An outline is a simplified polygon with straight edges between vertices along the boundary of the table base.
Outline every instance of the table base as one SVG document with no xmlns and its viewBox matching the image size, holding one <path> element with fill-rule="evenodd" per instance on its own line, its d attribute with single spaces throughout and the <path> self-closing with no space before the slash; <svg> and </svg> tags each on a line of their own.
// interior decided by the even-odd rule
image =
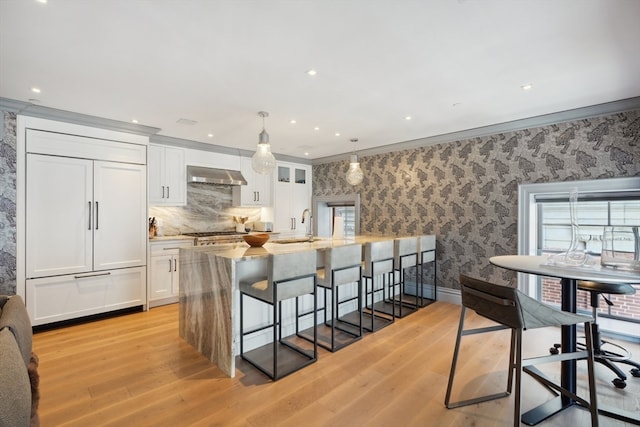
<svg viewBox="0 0 640 427">
<path fill-rule="evenodd" d="M 561 395 L 556 397 L 534 408 L 523 414 L 521 419 L 524 424 L 532 426 L 537 424 L 545 420 L 555 414 L 575 405 L 579 406 L 576 402 L 572 401 L 565 403 L 562 401 L 565 400 Z"/>
</svg>

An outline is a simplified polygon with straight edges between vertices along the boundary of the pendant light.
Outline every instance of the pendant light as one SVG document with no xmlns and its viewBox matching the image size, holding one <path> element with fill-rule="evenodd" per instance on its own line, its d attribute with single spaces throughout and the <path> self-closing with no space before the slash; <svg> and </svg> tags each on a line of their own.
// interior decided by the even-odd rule
<svg viewBox="0 0 640 427">
<path fill-rule="evenodd" d="M 358 161 L 357 155 L 355 152 L 355 143 L 359 140 L 356 138 L 349 140 L 354 143 L 354 150 L 352 155 L 351 155 L 349 168 L 346 175 L 347 182 L 351 185 L 356 185 L 360 184 L 363 180 L 364 176 L 363 172 Z"/>
<path fill-rule="evenodd" d="M 259 135 L 259 140 L 256 151 L 252 157 L 251 163 L 254 171 L 259 174 L 266 175 L 270 174 L 274 169 L 276 165 L 276 160 L 271 151 L 269 140 L 269 136 L 265 130 L 264 125 L 264 118 L 269 116 L 268 112 L 261 111 L 257 114 L 263 119 L 263 127 L 262 131 Z"/>
</svg>

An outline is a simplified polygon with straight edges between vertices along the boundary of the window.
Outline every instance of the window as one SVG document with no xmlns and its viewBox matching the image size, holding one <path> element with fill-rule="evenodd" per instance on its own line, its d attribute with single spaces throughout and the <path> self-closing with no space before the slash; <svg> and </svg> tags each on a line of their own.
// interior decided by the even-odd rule
<svg viewBox="0 0 640 427">
<path fill-rule="evenodd" d="M 577 207 L 579 231 L 578 239 L 585 247 L 589 255 L 599 261 L 602 244 L 601 240 L 604 226 L 613 225 L 640 226 L 640 178 L 618 178 L 602 180 L 520 185 L 519 192 L 519 254 L 538 255 L 558 253 L 567 250 L 571 241 L 571 230 L 568 195 L 571 190 L 577 187 L 579 194 Z M 638 329 L 636 323 L 640 323 L 640 291 L 633 295 L 612 295 L 607 297 L 615 304 L 610 306 L 601 302 L 598 315 L 624 321 L 636 325 L 629 330 Z M 552 305 L 559 305 L 560 295 L 559 280 L 531 275 L 519 274 L 519 285 L 521 289 L 537 299 Z M 591 310 L 588 292 L 578 291 L 578 309 L 587 312 Z"/>
</svg>

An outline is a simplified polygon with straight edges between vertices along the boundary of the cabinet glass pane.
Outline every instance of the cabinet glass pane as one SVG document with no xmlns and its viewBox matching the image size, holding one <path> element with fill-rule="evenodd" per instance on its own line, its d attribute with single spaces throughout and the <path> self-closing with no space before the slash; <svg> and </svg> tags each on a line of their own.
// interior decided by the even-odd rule
<svg viewBox="0 0 640 427">
<path fill-rule="evenodd" d="M 302 184 L 306 184 L 306 170 L 302 169 L 295 169 L 295 183 Z"/>
<path fill-rule="evenodd" d="M 290 182 L 290 170 L 288 167 L 278 166 L 278 181 L 281 182 Z"/>
</svg>

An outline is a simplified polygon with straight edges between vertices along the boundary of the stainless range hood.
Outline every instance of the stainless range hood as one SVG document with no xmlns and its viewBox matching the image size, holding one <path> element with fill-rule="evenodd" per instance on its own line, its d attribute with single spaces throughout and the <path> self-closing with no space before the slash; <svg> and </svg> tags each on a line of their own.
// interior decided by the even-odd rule
<svg viewBox="0 0 640 427">
<path fill-rule="evenodd" d="M 193 166 L 187 166 L 187 183 L 194 183 L 218 184 L 235 185 L 247 185 L 247 181 L 242 175 L 240 171 L 212 168 Z"/>
</svg>

